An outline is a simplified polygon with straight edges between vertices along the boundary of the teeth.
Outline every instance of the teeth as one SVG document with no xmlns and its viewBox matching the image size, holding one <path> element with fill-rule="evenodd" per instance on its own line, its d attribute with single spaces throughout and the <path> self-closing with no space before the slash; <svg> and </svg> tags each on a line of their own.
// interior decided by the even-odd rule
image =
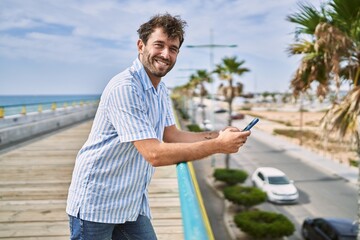
<svg viewBox="0 0 360 240">
<path fill-rule="evenodd" d="M 160 60 L 157 60 L 155 61 L 161 65 L 167 66 L 169 64 Z"/>
</svg>

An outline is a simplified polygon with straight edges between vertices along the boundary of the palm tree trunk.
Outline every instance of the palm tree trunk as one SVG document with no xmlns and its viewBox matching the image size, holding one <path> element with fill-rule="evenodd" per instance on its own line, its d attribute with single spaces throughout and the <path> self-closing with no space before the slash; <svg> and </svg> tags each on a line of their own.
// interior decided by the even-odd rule
<svg viewBox="0 0 360 240">
<path fill-rule="evenodd" d="M 230 154 L 226 154 L 225 157 L 225 168 L 228 169 L 230 168 L 229 163 L 230 165 Z"/>
<path fill-rule="evenodd" d="M 191 119 L 191 123 L 194 124 L 196 123 L 196 107 L 194 101 L 194 96 L 192 96 L 191 99 L 191 116 L 192 114 Z"/>
<path fill-rule="evenodd" d="M 358 84 L 359 79 L 360 75 L 360 67 L 358 67 L 357 70 L 354 80 L 354 86 L 357 86 Z"/>
<path fill-rule="evenodd" d="M 360 223 L 360 184 L 360 165 L 358 161 L 358 163 L 358 197 L 358 217 L 357 222 Z M 356 143 L 357 147 L 357 151 L 358 159 L 360 158 L 360 139 L 359 135 L 360 129 L 360 125 L 359 123 L 360 119 L 358 119 L 358 130 L 355 134 Z M 360 239 L 360 224 L 358 226 L 358 230 L 357 239 Z"/>
<path fill-rule="evenodd" d="M 202 122 L 204 123 L 206 118 L 205 111 L 205 107 L 202 106 L 204 106 L 203 99 L 204 99 L 203 92 L 205 88 L 202 82 L 200 85 L 200 106 L 201 110 Z"/>
<path fill-rule="evenodd" d="M 355 139 L 356 147 L 357 151 L 358 159 L 360 159 L 360 134 L 359 136 L 360 130 L 360 119 L 358 115 L 357 120 L 357 124 L 358 124 L 357 128 L 357 132 L 355 132 Z M 358 207 L 357 218 L 358 216 L 357 222 L 360 223 L 360 183 L 360 164 L 358 160 L 358 178 L 357 182 L 358 188 L 358 200 L 357 198 L 358 203 Z M 358 228 L 357 239 L 360 239 L 360 224 L 358 224 Z"/>
<path fill-rule="evenodd" d="M 234 96 L 234 90 L 232 84 L 232 80 L 230 80 L 229 83 L 230 93 L 228 97 L 227 95 L 228 109 L 228 126 L 231 126 L 232 124 L 232 117 L 231 119 L 232 113 L 232 104 Z M 225 157 L 225 163 L 226 169 L 228 169 L 230 168 L 229 164 L 230 158 L 230 154 L 226 154 Z"/>
</svg>

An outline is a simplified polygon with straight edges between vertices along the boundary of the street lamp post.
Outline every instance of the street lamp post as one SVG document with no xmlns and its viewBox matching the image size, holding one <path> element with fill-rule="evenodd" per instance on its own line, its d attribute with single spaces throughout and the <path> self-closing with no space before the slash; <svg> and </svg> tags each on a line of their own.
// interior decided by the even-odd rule
<svg viewBox="0 0 360 240">
<path fill-rule="evenodd" d="M 213 54 L 214 48 L 234 48 L 238 46 L 234 44 L 230 45 L 222 44 L 214 44 L 213 41 L 213 32 L 211 28 L 210 30 L 210 44 L 196 45 L 188 45 L 185 47 L 190 48 L 207 48 L 211 51 L 209 51 L 210 67 L 210 74 L 211 74 L 214 68 L 214 52 Z M 215 100 L 215 79 L 212 84 L 212 91 L 211 98 L 212 102 L 211 113 L 211 121 L 214 128 L 215 128 L 215 116 L 214 112 Z M 213 155 L 211 158 L 211 166 L 214 167 L 215 165 L 215 159 Z"/>
</svg>

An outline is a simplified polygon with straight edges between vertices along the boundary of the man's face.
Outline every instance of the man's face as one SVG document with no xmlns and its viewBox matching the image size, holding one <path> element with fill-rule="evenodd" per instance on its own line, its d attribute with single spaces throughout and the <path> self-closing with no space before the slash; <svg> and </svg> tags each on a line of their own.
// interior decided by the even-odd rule
<svg viewBox="0 0 360 240">
<path fill-rule="evenodd" d="M 167 35 L 163 32 L 162 28 L 157 28 L 150 36 L 148 40 L 146 45 L 140 40 L 138 40 L 138 48 L 140 59 L 145 68 L 145 69 L 153 83 L 157 83 L 162 79 L 160 78 L 164 76 L 172 69 L 175 64 L 176 60 L 179 50 L 180 42 L 178 38 L 174 39 L 169 39 Z"/>
</svg>

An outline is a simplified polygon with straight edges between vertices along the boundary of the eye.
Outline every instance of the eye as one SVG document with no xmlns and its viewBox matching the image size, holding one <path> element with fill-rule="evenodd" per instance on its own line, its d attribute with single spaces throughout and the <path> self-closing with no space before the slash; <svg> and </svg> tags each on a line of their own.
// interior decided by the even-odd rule
<svg viewBox="0 0 360 240">
<path fill-rule="evenodd" d="M 163 48 L 164 47 L 163 44 L 159 43 L 155 43 L 154 46 L 157 48 Z"/>
<path fill-rule="evenodd" d="M 171 47 L 173 48 L 170 48 L 170 51 L 174 53 L 178 53 L 179 49 L 175 47 Z"/>
</svg>

